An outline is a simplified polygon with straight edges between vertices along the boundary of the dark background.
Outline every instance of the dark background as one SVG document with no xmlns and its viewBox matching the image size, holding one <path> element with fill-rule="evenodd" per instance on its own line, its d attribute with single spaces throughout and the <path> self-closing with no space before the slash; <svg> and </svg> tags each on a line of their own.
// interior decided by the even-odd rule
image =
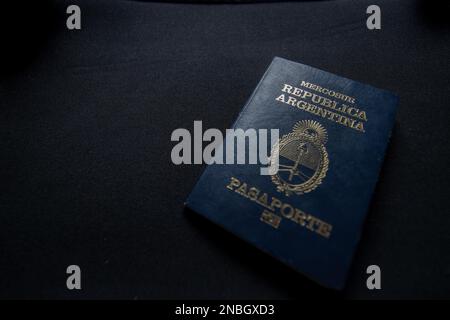
<svg viewBox="0 0 450 320">
<path fill-rule="evenodd" d="M 70 1 L 0 4 L 1 62 L 0 67 L 0 298 L 285 298 L 316 297 L 377 298 L 450 298 L 450 289 L 449 134 L 449 102 L 450 46 L 449 5 L 431 1 L 377 0 L 382 12 L 382 30 L 370 31 L 366 28 L 366 7 L 374 2 L 350 0 L 239 4 L 209 4 L 155 3 L 141 1 Z M 181 127 L 191 129 L 195 120 L 203 120 L 204 127 L 226 128 L 230 126 L 274 56 L 280 56 L 395 92 L 401 97 L 393 135 L 346 289 L 340 293 L 322 288 L 210 223 L 183 209 L 183 203 L 202 171 L 203 166 L 174 166 L 170 160 L 172 130 Z M 66 27 L 66 7 L 70 4 L 80 5 L 82 13 L 82 31 L 69 31 Z M 75 263 L 82 268 L 82 291 L 66 290 L 66 267 Z M 382 268 L 382 291 L 369 291 L 366 287 L 366 266 L 376 264 Z"/>
</svg>

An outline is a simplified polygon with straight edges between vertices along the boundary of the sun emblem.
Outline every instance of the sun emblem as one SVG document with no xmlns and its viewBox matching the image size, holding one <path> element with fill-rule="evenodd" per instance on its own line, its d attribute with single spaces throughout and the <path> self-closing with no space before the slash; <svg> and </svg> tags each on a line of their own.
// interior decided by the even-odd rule
<svg viewBox="0 0 450 320">
<path fill-rule="evenodd" d="M 325 177 L 328 170 L 329 160 L 325 145 L 328 138 L 326 129 L 317 121 L 309 120 L 301 120 L 294 125 L 292 132 L 282 137 L 273 147 L 271 157 L 271 165 L 275 158 L 279 161 L 279 172 L 271 176 L 271 180 L 277 187 L 277 191 L 281 192 L 288 196 L 294 193 L 300 195 L 312 191 L 319 185 Z"/>
</svg>

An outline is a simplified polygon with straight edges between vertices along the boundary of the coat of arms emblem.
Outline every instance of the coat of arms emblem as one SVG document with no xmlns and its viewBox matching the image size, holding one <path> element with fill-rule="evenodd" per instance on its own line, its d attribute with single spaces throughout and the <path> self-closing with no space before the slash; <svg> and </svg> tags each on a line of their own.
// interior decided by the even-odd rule
<svg viewBox="0 0 450 320">
<path fill-rule="evenodd" d="M 272 149 L 271 162 L 278 158 L 279 164 L 279 169 L 277 173 L 271 176 L 271 180 L 277 187 L 277 191 L 289 196 L 294 193 L 300 195 L 312 191 L 319 185 L 325 177 L 328 170 L 329 160 L 325 145 L 327 141 L 327 131 L 319 122 L 311 120 L 301 120 L 294 125 L 293 131 L 288 134 L 283 136 Z"/>
</svg>

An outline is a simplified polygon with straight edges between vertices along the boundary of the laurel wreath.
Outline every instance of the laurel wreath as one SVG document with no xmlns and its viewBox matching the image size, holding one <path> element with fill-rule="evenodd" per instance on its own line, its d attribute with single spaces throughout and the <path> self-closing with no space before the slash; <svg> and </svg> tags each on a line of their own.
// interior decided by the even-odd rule
<svg viewBox="0 0 450 320">
<path fill-rule="evenodd" d="M 274 146 L 272 150 L 271 160 L 272 162 L 275 155 L 278 160 L 280 150 L 281 150 L 289 143 L 295 140 L 307 141 L 313 144 L 319 151 L 321 155 L 321 160 L 317 169 L 312 177 L 304 183 L 295 185 L 288 183 L 281 178 L 278 173 L 270 177 L 272 181 L 277 187 L 277 191 L 284 193 L 287 197 L 294 193 L 299 195 L 307 193 L 317 188 L 325 177 L 328 170 L 329 162 L 328 154 L 321 140 L 300 132 L 292 132 L 283 136 Z"/>
</svg>

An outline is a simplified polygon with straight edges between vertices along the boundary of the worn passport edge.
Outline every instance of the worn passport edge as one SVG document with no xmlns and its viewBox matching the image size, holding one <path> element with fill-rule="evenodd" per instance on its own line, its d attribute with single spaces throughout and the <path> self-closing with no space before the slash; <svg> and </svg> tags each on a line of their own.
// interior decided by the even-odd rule
<svg viewBox="0 0 450 320">
<path fill-rule="evenodd" d="M 262 252 L 263 254 L 268 256 L 273 259 L 277 262 L 281 263 L 283 266 L 287 267 L 297 274 L 305 277 L 309 280 L 319 285 L 328 289 L 338 290 L 342 290 L 345 286 L 345 281 L 343 286 L 331 286 L 317 279 L 317 278 L 302 270 L 300 270 L 290 263 L 285 260 L 284 258 L 277 256 L 258 244 L 253 242 L 242 236 L 236 233 L 232 230 L 226 227 L 221 223 L 214 220 L 200 211 L 189 206 L 189 203 L 185 203 L 186 207 L 187 207 L 193 212 L 199 215 L 203 218 L 212 223 L 241 241 L 243 241 L 248 244 Z"/>
<path fill-rule="evenodd" d="M 361 240 L 367 221 L 370 210 L 373 203 L 373 199 L 380 177 L 383 167 L 386 162 L 386 154 L 392 138 L 392 134 L 395 126 L 395 121 L 398 110 L 400 99 L 399 95 L 393 91 L 381 88 L 336 74 L 330 72 L 313 66 L 308 66 L 334 76 L 339 76 L 340 78 L 355 82 L 365 87 L 375 89 L 386 94 L 393 96 L 393 101 L 390 107 L 392 110 L 392 121 L 388 131 L 388 136 L 381 154 L 381 160 L 377 169 L 376 178 L 373 183 L 369 188 L 370 196 L 365 208 L 356 236 L 355 246 L 349 258 L 348 264 L 348 268 L 345 274 L 344 282 L 339 290 L 344 289 L 348 280 L 355 256 L 359 248 Z M 294 61 L 291 61 L 297 64 L 302 64 Z M 279 58 L 288 61 L 287 59 Z"/>
<path fill-rule="evenodd" d="M 277 56 L 275 56 L 272 61 L 272 63 L 276 60 L 282 60 L 299 65 L 300 65 L 315 69 L 332 76 L 336 76 L 345 80 L 360 84 L 361 85 L 366 87 L 375 89 L 382 92 L 389 94 L 395 97 L 396 99 L 396 104 L 393 105 L 397 106 L 398 104 L 399 98 L 398 94 L 390 90 L 381 88 L 361 81 L 349 78 L 345 76 L 341 76 L 340 74 L 336 74 L 331 72 L 312 65 L 307 65 L 302 63 Z M 397 109 L 395 106 L 395 110 Z"/>
<path fill-rule="evenodd" d="M 251 241 L 245 237 L 238 234 L 213 218 L 205 214 L 198 209 L 194 209 L 191 205 L 189 201 L 192 191 L 189 194 L 187 199 L 183 204 L 193 212 L 201 216 L 208 221 L 212 223 L 241 240 L 255 247 L 262 252 L 296 272 L 304 276 L 311 281 L 329 289 L 338 290 L 343 290 L 347 283 L 351 267 L 362 236 L 364 226 L 365 226 L 376 187 L 378 183 L 381 171 L 384 164 L 388 147 L 390 143 L 395 122 L 396 115 L 398 108 L 399 100 L 399 96 L 395 93 L 389 90 L 379 88 L 372 85 L 368 84 L 339 75 L 330 72 L 319 68 L 276 56 L 272 60 L 257 85 L 237 116 L 236 120 L 232 123 L 232 128 L 235 128 L 243 113 L 251 102 L 256 94 L 259 90 L 261 85 L 277 60 L 282 60 L 315 69 L 330 75 L 339 77 L 343 79 L 358 83 L 366 87 L 373 88 L 379 91 L 392 95 L 395 99 L 395 103 L 392 104 L 393 108 L 393 120 L 389 129 L 388 138 L 383 150 L 380 164 L 377 171 L 376 179 L 370 189 L 370 197 L 364 212 L 365 212 L 358 229 L 358 234 L 356 235 L 355 248 L 350 256 L 347 271 L 346 271 L 342 282 L 335 286 L 326 283 L 320 280 L 306 272 L 297 268 L 283 258 L 272 253 L 258 244 Z M 207 165 L 197 180 L 192 190 L 194 190 L 199 182 L 202 178 L 209 165 Z"/>
<path fill-rule="evenodd" d="M 375 194 L 376 189 L 380 179 L 380 175 L 384 166 L 386 162 L 386 156 L 388 148 L 391 142 L 392 134 L 395 124 L 395 120 L 398 108 L 399 100 L 399 96 L 391 91 L 377 88 L 370 85 L 367 85 L 378 90 L 381 90 L 390 94 L 395 97 L 395 102 L 393 103 L 394 109 L 392 117 L 394 117 L 388 133 L 388 137 L 385 144 L 381 154 L 382 155 L 380 164 L 377 171 L 376 179 L 373 184 L 370 188 L 370 195 L 369 200 L 365 208 L 363 216 L 357 232 L 358 232 L 355 243 L 355 248 L 350 256 L 349 267 L 346 273 L 344 287 L 347 282 L 351 268 L 353 263 L 352 263 L 359 248 L 363 232 L 366 226 L 367 221 L 370 210 L 373 203 L 373 198 Z"/>
</svg>

